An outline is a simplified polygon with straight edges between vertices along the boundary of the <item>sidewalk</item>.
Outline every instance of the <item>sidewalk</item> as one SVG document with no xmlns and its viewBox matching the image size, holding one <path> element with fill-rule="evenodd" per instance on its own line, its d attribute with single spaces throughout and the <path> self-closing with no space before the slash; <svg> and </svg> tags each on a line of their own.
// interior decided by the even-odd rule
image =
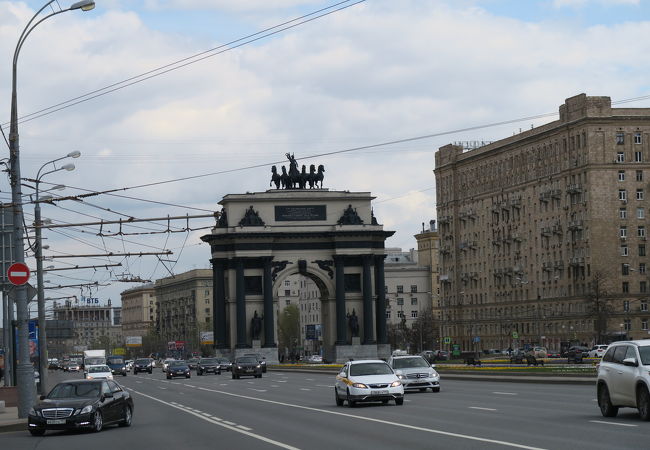
<svg viewBox="0 0 650 450">
<path fill-rule="evenodd" d="M 18 407 L 6 407 L 0 411 L 0 433 L 14 431 L 27 431 L 27 418 L 21 419 L 18 418 Z"/>
</svg>

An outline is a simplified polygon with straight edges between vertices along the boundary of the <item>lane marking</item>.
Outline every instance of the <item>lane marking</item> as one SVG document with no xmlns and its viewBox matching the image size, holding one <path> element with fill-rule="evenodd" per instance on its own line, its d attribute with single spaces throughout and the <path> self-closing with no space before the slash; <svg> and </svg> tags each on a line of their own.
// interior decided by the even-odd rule
<svg viewBox="0 0 650 450">
<path fill-rule="evenodd" d="M 242 425 L 237 425 L 237 428 L 239 428 L 243 430 L 250 431 L 252 430 L 252 428 L 246 427 Z"/>
<path fill-rule="evenodd" d="M 478 407 L 469 407 L 469 409 L 483 410 L 488 411 L 497 411 L 497 409 L 490 408 Z"/>
<path fill-rule="evenodd" d="M 196 413 L 156 398 L 138 391 L 133 390 L 133 392 L 168 406 L 185 412 L 215 425 L 217 425 L 230 430 L 268 443 L 283 448 L 291 450 L 299 450 L 298 448 L 266 437 L 237 427 L 228 425 L 225 421 L 219 421 L 212 418 L 208 418 Z"/>
<path fill-rule="evenodd" d="M 317 387 L 321 387 L 330 388 L 334 387 L 334 385 L 314 385 Z"/>
<path fill-rule="evenodd" d="M 285 383 L 288 381 L 286 380 L 277 380 L 277 382 L 281 383 Z"/>
<path fill-rule="evenodd" d="M 615 425 L 619 426 L 632 427 L 638 427 L 638 425 L 634 424 L 619 423 L 615 422 L 611 422 L 596 420 L 590 420 L 589 422 L 601 424 Z"/>
<path fill-rule="evenodd" d="M 196 386 L 188 384 L 183 384 L 188 387 L 195 388 Z"/>
<path fill-rule="evenodd" d="M 391 421 L 356 415 L 352 414 L 306 406 L 293 404 L 261 398 L 254 397 L 206 388 L 198 388 L 203 390 L 238 398 L 246 399 L 259 402 L 283 406 L 345 417 L 402 428 L 463 439 L 481 442 L 490 443 L 516 448 L 531 450 L 546 450 L 541 447 L 534 447 L 496 439 L 482 438 L 477 436 L 467 435 L 411 425 L 398 423 Z"/>
<path fill-rule="evenodd" d="M 227 421 L 224 420 L 223 423 L 229 425 L 234 426 L 238 425 L 237 424 L 233 422 Z"/>
<path fill-rule="evenodd" d="M 304 380 L 309 381 L 314 381 L 314 379 L 307 378 Z"/>
<path fill-rule="evenodd" d="M 500 392 L 496 391 L 491 393 L 501 395 L 518 395 L 518 393 L 506 392 Z"/>
<path fill-rule="evenodd" d="M 136 381 L 136 383 L 141 384 L 142 384 L 142 381 Z"/>
<path fill-rule="evenodd" d="M 306 388 L 302 388 L 299 390 L 304 391 L 311 391 L 311 389 Z"/>
<path fill-rule="evenodd" d="M 270 387 L 274 388 L 278 388 L 280 386 L 276 385 L 271 385 Z"/>
<path fill-rule="evenodd" d="M 258 392 L 267 392 L 267 390 L 266 389 L 262 389 L 248 388 L 251 390 Z"/>
<path fill-rule="evenodd" d="M 164 390 L 166 390 L 168 388 L 160 386 L 159 385 L 159 389 Z"/>
</svg>

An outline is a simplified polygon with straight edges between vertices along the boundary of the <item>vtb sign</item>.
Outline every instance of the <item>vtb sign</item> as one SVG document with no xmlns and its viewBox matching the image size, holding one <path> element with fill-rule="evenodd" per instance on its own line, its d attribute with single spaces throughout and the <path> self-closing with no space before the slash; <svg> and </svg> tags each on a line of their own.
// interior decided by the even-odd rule
<svg viewBox="0 0 650 450">
<path fill-rule="evenodd" d="M 30 271 L 27 265 L 23 263 L 14 263 L 8 268 L 7 273 L 7 277 L 11 284 L 16 285 L 24 285 L 29 279 L 30 275 Z"/>
</svg>

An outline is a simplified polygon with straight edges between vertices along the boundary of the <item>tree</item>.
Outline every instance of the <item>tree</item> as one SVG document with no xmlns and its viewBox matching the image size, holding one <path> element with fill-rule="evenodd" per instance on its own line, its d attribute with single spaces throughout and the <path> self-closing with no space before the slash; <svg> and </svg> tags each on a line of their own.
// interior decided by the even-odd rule
<svg viewBox="0 0 650 450">
<path fill-rule="evenodd" d="M 412 324 L 409 331 L 406 336 L 411 349 L 418 349 L 418 353 L 428 349 L 434 349 L 439 338 L 439 328 L 435 317 L 431 308 L 428 308 L 420 312 L 417 319 Z"/>
<path fill-rule="evenodd" d="M 595 271 L 589 286 L 590 291 L 587 297 L 588 309 L 591 314 L 594 318 L 594 334 L 596 344 L 605 342 L 607 339 L 607 319 L 612 309 L 606 285 L 608 277 L 606 273 L 601 271 Z"/>
<path fill-rule="evenodd" d="M 297 305 L 292 304 L 285 307 L 278 317 L 278 336 L 280 348 L 288 348 L 291 353 L 293 353 L 300 339 L 300 312 Z"/>
</svg>

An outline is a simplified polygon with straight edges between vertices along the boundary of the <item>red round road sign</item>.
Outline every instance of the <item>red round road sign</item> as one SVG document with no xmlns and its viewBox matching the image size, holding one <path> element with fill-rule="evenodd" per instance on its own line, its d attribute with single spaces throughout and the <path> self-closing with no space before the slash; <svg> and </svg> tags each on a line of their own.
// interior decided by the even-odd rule
<svg viewBox="0 0 650 450">
<path fill-rule="evenodd" d="M 29 279 L 30 275 L 30 271 L 27 265 L 23 263 L 14 263 L 8 268 L 7 274 L 9 281 L 14 285 L 22 285 L 26 283 Z"/>
</svg>

